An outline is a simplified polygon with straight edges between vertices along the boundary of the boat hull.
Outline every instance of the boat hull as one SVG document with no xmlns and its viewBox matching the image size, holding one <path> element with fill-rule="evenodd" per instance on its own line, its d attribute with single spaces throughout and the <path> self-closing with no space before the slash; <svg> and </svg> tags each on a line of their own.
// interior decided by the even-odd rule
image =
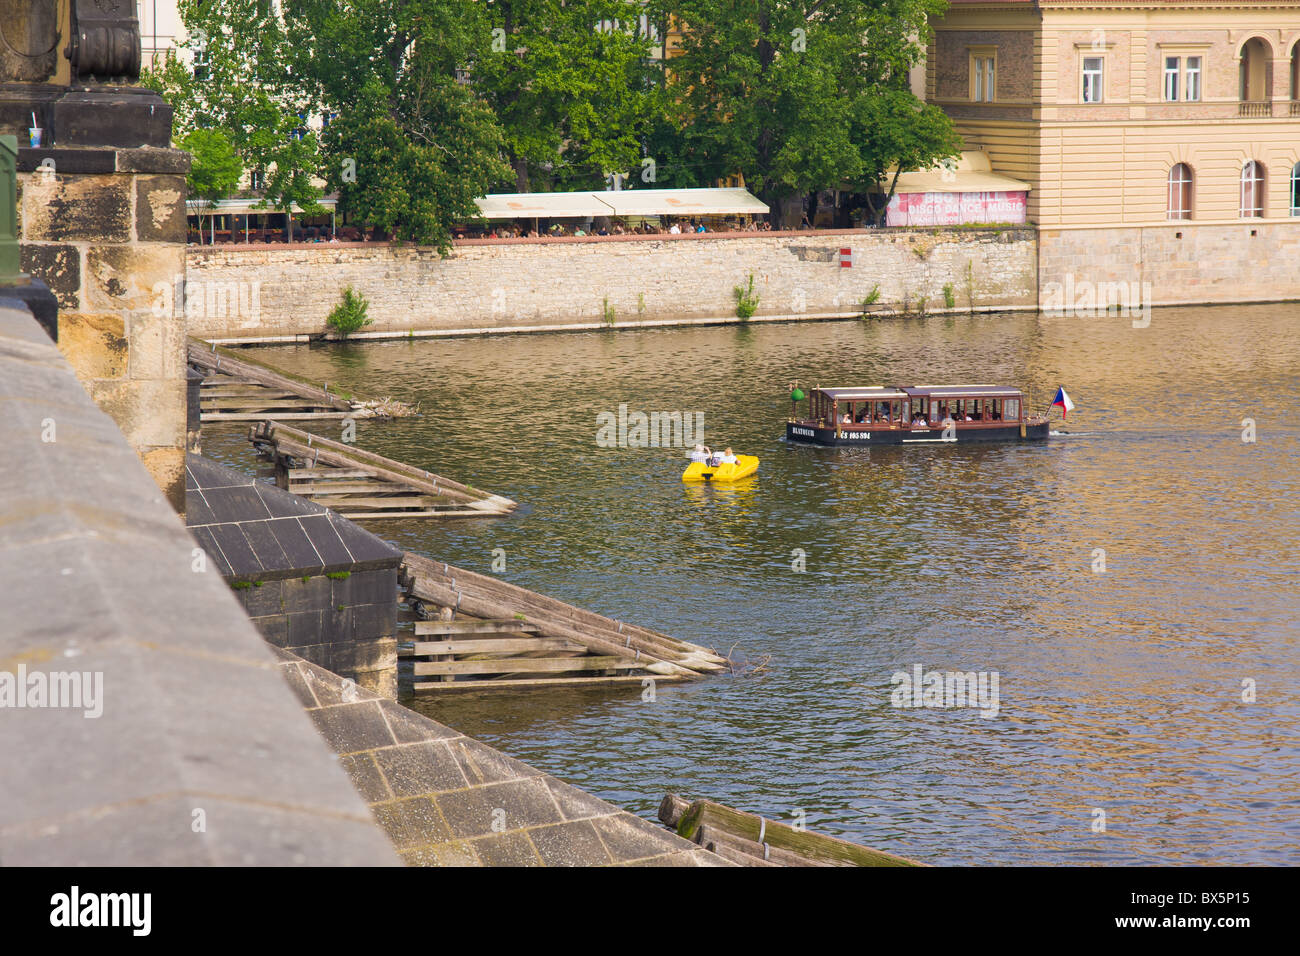
<svg viewBox="0 0 1300 956">
<path fill-rule="evenodd" d="M 753 475 L 758 468 L 759 460 L 756 456 L 738 455 L 736 464 L 727 464 L 711 467 L 702 462 L 694 462 L 685 469 L 682 476 L 682 481 L 701 481 L 717 483 L 733 482 Z"/>
<path fill-rule="evenodd" d="M 1049 436 L 1050 422 L 1043 421 L 1035 423 L 1026 423 L 1023 427 L 1019 424 L 981 426 L 977 428 L 955 428 L 951 438 L 944 438 L 942 428 L 925 429 L 897 428 L 855 430 L 843 429 L 837 434 L 836 429 L 793 422 L 787 422 L 786 436 L 788 441 L 834 447 L 927 444 L 977 443 L 1044 440 Z"/>
</svg>

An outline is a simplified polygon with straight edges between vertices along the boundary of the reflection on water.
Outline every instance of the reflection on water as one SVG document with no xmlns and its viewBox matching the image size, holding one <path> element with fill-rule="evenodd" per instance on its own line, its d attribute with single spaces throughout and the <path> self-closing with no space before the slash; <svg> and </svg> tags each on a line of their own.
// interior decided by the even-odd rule
<svg viewBox="0 0 1300 956">
<path fill-rule="evenodd" d="M 1030 315 L 731 327 L 279 348 L 263 353 L 280 366 L 356 392 L 420 402 L 421 418 L 358 425 L 360 445 L 517 499 L 524 507 L 509 518 L 448 523 L 372 522 L 371 529 L 402 546 L 488 573 L 494 547 L 507 551 L 507 580 L 754 660 L 771 657 L 765 670 L 659 687 L 652 703 L 636 689 L 428 698 L 415 707 L 647 816 L 668 788 L 780 817 L 802 809 L 813 827 L 935 863 L 1275 863 L 1300 861 L 1300 743 L 1297 480 L 1300 307 L 1157 310 L 1148 329 L 1134 330 L 1126 319 L 1057 319 Z M 993 382 L 1025 386 L 1040 411 L 1063 383 L 1079 407 L 1049 443 L 834 449 L 785 444 L 789 381 L 810 385 Z M 681 483 L 682 450 L 596 447 L 596 415 L 624 404 L 641 411 L 704 412 L 707 442 L 761 457 L 758 475 L 731 487 Z M 890 675 L 912 667 L 1000 673 L 1001 713 L 985 720 L 972 710 L 892 709 Z M 204 426 L 209 453 L 248 465 L 244 428 Z M 1258 442 L 1241 442 L 1242 419 L 1257 421 Z M 1094 808 L 1106 811 L 1106 833 L 1092 832 Z M 1255 681 L 1257 702 L 1242 703 L 1244 680 Z"/>
</svg>

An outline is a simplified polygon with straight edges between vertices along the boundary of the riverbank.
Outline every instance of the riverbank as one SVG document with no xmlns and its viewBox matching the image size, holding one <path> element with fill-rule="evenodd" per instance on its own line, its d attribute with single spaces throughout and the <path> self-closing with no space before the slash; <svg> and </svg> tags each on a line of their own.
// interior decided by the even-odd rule
<svg viewBox="0 0 1300 956">
<path fill-rule="evenodd" d="M 1036 244 L 1032 228 L 1001 228 L 778 233 L 720 233 L 707 235 L 458 242 L 446 259 L 429 248 L 372 244 L 336 244 L 191 247 L 187 250 L 188 334 L 223 344 L 293 342 L 324 334 L 326 317 L 348 285 L 367 297 L 373 324 L 355 338 L 413 337 L 737 323 L 735 288 L 752 282 L 758 301 L 751 321 L 781 321 L 854 317 L 868 306 L 890 312 L 1009 310 L 1037 307 Z"/>
</svg>

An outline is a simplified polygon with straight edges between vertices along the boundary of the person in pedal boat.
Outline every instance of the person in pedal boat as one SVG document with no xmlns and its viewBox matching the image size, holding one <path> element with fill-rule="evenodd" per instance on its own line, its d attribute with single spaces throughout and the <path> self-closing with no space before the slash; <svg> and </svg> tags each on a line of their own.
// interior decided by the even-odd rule
<svg viewBox="0 0 1300 956">
<path fill-rule="evenodd" d="M 687 454 L 692 463 L 701 462 L 707 462 L 711 456 L 711 451 L 705 446 L 701 444 L 696 444 L 692 450 Z"/>
<path fill-rule="evenodd" d="M 727 447 L 721 455 L 721 464 L 738 464 L 738 459 L 730 447 Z"/>
</svg>

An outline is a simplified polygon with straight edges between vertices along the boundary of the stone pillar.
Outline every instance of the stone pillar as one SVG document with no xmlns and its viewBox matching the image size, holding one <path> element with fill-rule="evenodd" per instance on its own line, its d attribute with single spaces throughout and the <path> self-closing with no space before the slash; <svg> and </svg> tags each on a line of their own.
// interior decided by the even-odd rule
<svg viewBox="0 0 1300 956">
<path fill-rule="evenodd" d="M 18 215 L 22 269 L 45 281 L 59 300 L 58 345 L 91 396 L 115 420 L 177 512 L 184 509 L 184 459 L 186 444 L 186 366 L 183 310 L 172 308 L 172 291 L 185 271 L 187 153 L 170 148 L 172 111 L 156 94 L 132 84 L 139 74 L 140 40 L 132 0 L 0 0 L 0 14 L 11 49 L 0 52 L 0 134 L 18 135 Z M 30 130 L 40 129 L 39 146 Z"/>
</svg>

